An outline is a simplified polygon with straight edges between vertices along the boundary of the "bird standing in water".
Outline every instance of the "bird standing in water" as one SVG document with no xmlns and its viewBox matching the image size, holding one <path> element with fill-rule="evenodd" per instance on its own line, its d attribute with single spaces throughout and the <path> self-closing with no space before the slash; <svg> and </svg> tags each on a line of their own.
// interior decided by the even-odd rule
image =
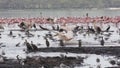
<svg viewBox="0 0 120 68">
<path fill-rule="evenodd" d="M 11 32 L 10 30 L 9 36 L 12 36 L 13 34 L 12 30 Z"/>
<path fill-rule="evenodd" d="M 104 42 L 105 43 L 103 38 L 102 36 L 102 40 L 100 42 L 101 45 L 104 46 Z"/>
<path fill-rule="evenodd" d="M 47 48 L 48 46 L 49 48 L 50 44 L 47 38 L 45 38 Z"/>
<path fill-rule="evenodd" d="M 36 25 L 34 24 L 33 25 L 33 26 L 36 30 Z"/>
<path fill-rule="evenodd" d="M 101 29 L 101 28 L 97 26 L 96 29 L 97 33 L 100 34 L 102 30 Z"/>
<path fill-rule="evenodd" d="M 99 57 L 98 59 L 97 57 L 96 62 L 99 63 L 100 61 Z"/>
<path fill-rule="evenodd" d="M 27 48 L 28 52 L 29 51 L 33 50 L 32 46 L 30 44 L 27 40 L 25 40 L 25 44 Z"/>
<path fill-rule="evenodd" d="M 59 31 L 60 28 L 58 24 L 57 26 L 57 29 L 55 30 Z"/>
<path fill-rule="evenodd" d="M 78 44 L 80 48 L 82 45 L 82 41 L 80 40 L 78 40 Z"/>
<path fill-rule="evenodd" d="M 64 46 L 64 44 L 63 40 L 58 40 L 60 41 L 59 45 L 62 46 Z"/>
<path fill-rule="evenodd" d="M 31 45 L 33 48 L 33 50 L 38 50 L 38 48 L 34 43 L 33 45 L 33 41 L 31 41 Z"/>
<path fill-rule="evenodd" d="M 19 64 L 21 64 L 21 58 L 20 60 L 19 55 L 16 56 L 16 57 L 18 61 Z"/>
<path fill-rule="evenodd" d="M 56 30 L 54 26 L 51 27 L 53 28 L 51 29 Z"/>
</svg>

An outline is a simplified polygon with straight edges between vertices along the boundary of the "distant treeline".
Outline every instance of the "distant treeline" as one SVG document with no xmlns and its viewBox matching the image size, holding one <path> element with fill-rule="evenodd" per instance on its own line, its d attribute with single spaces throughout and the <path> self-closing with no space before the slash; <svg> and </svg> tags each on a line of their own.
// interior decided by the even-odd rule
<svg viewBox="0 0 120 68">
<path fill-rule="evenodd" d="M 3 9 L 11 8 L 16 9 L 24 9 L 28 8 L 26 9 L 35 8 L 84 8 L 82 9 L 87 8 L 103 8 L 116 7 L 120 7 L 120 0 L 0 0 L 0 8 Z"/>
</svg>

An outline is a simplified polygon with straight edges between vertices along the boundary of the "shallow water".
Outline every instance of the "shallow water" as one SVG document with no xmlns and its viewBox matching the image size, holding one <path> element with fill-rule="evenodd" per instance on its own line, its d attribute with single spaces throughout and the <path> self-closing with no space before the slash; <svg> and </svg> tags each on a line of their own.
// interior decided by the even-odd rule
<svg viewBox="0 0 120 68">
<path fill-rule="evenodd" d="M 103 9 L 89 10 L 85 9 L 87 10 L 79 9 L 32 9 L 18 10 L 12 10 L 8 9 L 10 10 L 0 10 L 0 17 L 9 18 L 13 18 L 20 17 L 24 18 L 25 17 L 29 18 L 34 17 L 65 17 L 70 16 L 75 17 L 79 17 L 79 16 L 83 17 L 87 14 L 86 13 L 90 14 L 88 15 L 92 17 L 99 16 L 120 16 L 120 10 L 113 10 Z"/>
</svg>

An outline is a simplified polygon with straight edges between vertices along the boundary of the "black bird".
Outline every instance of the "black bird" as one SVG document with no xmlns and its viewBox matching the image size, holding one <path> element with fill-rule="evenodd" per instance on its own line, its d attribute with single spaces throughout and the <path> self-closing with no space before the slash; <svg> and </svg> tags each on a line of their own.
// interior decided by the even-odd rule
<svg viewBox="0 0 120 68">
<path fill-rule="evenodd" d="M 25 42 L 25 44 L 27 48 L 28 51 L 32 51 L 33 49 L 29 42 L 28 43 L 26 39 Z"/>
<path fill-rule="evenodd" d="M 90 26 L 87 27 L 88 31 L 90 30 Z"/>
<path fill-rule="evenodd" d="M 36 25 L 34 24 L 33 25 L 33 26 L 36 30 Z"/>
<path fill-rule="evenodd" d="M 33 50 L 38 50 L 38 48 L 34 43 L 33 45 L 33 41 L 31 41 L 31 45 L 33 48 Z"/>
<path fill-rule="evenodd" d="M 16 56 L 16 57 L 18 61 L 19 64 L 21 64 L 21 58 L 20 60 L 19 55 Z"/>
<path fill-rule="evenodd" d="M 82 45 L 82 41 L 80 40 L 78 40 L 78 44 L 80 48 Z"/>
<path fill-rule="evenodd" d="M 81 26 L 77 26 L 73 29 L 75 30 L 79 30 L 79 27 Z"/>
<path fill-rule="evenodd" d="M 90 27 L 88 25 L 87 32 L 88 36 L 90 32 Z"/>
<path fill-rule="evenodd" d="M 17 25 L 21 27 L 26 25 L 25 24 L 24 22 L 23 22 L 21 22 L 20 25 Z"/>
<path fill-rule="evenodd" d="M 77 35 L 76 33 L 80 30 L 79 27 L 81 26 L 77 26 L 72 30 L 74 34 L 74 36 L 78 36 Z"/>
<path fill-rule="evenodd" d="M 50 45 L 50 44 L 47 38 L 45 38 L 46 42 L 46 46 L 49 47 Z"/>
<path fill-rule="evenodd" d="M 110 24 L 107 29 L 104 31 L 108 32 L 110 29 Z"/>
<path fill-rule="evenodd" d="M 12 31 L 10 31 L 9 35 L 13 35 Z"/>
<path fill-rule="evenodd" d="M 57 25 L 57 29 L 55 30 L 59 31 L 60 27 L 59 29 L 59 25 Z"/>
<path fill-rule="evenodd" d="M 48 30 L 50 29 L 45 28 L 40 25 L 39 26 L 40 28 L 44 30 Z"/>
<path fill-rule="evenodd" d="M 95 33 L 95 31 L 91 25 L 91 29 L 90 27 L 89 29 L 91 33 Z"/>
<path fill-rule="evenodd" d="M 96 27 L 96 30 L 99 35 L 101 31 L 102 31 L 100 27 Z"/>
<path fill-rule="evenodd" d="M 60 41 L 59 45 L 62 46 L 64 46 L 64 44 L 63 40 L 58 40 Z"/>
<path fill-rule="evenodd" d="M 97 57 L 96 62 L 99 63 L 100 61 L 99 57 L 98 59 Z"/>
<path fill-rule="evenodd" d="M 48 18 L 45 20 L 49 21 L 53 21 L 53 19 L 52 18 Z"/>
<path fill-rule="evenodd" d="M 112 65 L 115 65 L 116 63 L 116 61 L 115 60 L 111 60 L 109 63 Z"/>
<path fill-rule="evenodd" d="M 47 35 L 46 33 L 46 37 L 53 41 L 55 41 L 55 39 L 54 39 L 52 34 L 51 33 L 50 31 Z"/>
<path fill-rule="evenodd" d="M 65 31 L 67 34 L 67 30 L 63 29 L 59 29 L 59 32 L 61 32 Z"/>
<path fill-rule="evenodd" d="M 17 26 L 21 27 L 19 28 L 26 29 L 26 24 L 23 22 L 21 22 L 20 25 Z"/>
<path fill-rule="evenodd" d="M 56 30 L 54 26 L 51 27 L 53 28 L 51 29 Z"/>
<path fill-rule="evenodd" d="M 19 47 L 20 43 L 20 42 L 16 44 L 16 47 Z"/>
<path fill-rule="evenodd" d="M 100 42 L 101 45 L 104 46 L 104 42 L 105 43 L 103 38 L 102 36 L 102 40 Z"/>
</svg>

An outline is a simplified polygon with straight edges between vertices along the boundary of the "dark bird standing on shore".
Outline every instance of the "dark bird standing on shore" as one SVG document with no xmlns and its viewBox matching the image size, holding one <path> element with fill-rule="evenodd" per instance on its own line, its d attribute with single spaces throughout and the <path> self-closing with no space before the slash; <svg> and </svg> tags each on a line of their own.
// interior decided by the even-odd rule
<svg viewBox="0 0 120 68">
<path fill-rule="evenodd" d="M 13 35 L 12 31 L 10 31 L 9 35 L 11 35 L 9 36 Z"/>
<path fill-rule="evenodd" d="M 64 44 L 63 40 L 58 40 L 60 41 L 59 45 L 62 46 L 64 46 Z"/>
<path fill-rule="evenodd" d="M 55 39 L 54 39 L 52 34 L 51 33 L 50 31 L 47 35 L 46 33 L 46 37 L 53 41 L 55 41 Z"/>
<path fill-rule="evenodd" d="M 103 38 L 102 36 L 102 40 L 100 42 L 101 45 L 104 46 L 104 42 L 105 43 Z"/>
<path fill-rule="evenodd" d="M 91 33 L 95 33 L 95 31 L 91 25 L 91 28 L 89 29 Z"/>
<path fill-rule="evenodd" d="M 46 42 L 46 46 L 49 47 L 50 45 L 50 44 L 47 38 L 45 38 Z"/>
<path fill-rule="evenodd" d="M 97 57 L 96 62 L 99 63 L 100 61 L 99 57 L 98 59 Z"/>
<path fill-rule="evenodd" d="M 33 25 L 33 26 L 36 30 L 36 25 L 34 24 Z"/>
<path fill-rule="evenodd" d="M 78 44 L 80 48 L 82 45 L 82 41 L 80 40 L 78 40 Z"/>
<path fill-rule="evenodd" d="M 102 31 L 100 27 L 96 27 L 96 30 L 99 35 L 101 31 Z"/>
<path fill-rule="evenodd" d="M 72 30 L 74 34 L 74 36 L 77 36 L 77 32 L 81 29 L 78 28 L 81 26 L 77 26 Z"/>
<path fill-rule="evenodd" d="M 26 24 L 23 22 L 21 22 L 18 26 L 23 29 L 26 29 Z"/>
<path fill-rule="evenodd" d="M 53 28 L 51 29 L 56 30 L 54 26 L 51 27 Z"/>
<path fill-rule="evenodd" d="M 21 61 L 18 54 L 16 57 L 18 61 L 19 65 Z"/>
<path fill-rule="evenodd" d="M 31 45 L 33 48 L 33 50 L 38 50 L 38 48 L 34 43 L 33 45 L 33 41 L 31 41 Z"/>
<path fill-rule="evenodd" d="M 77 26 L 73 29 L 75 30 L 79 30 L 79 27 L 81 26 Z"/>
<path fill-rule="evenodd" d="M 59 29 L 59 32 L 61 32 L 65 31 L 67 34 L 67 30 L 63 29 Z"/>
<path fill-rule="evenodd" d="M 25 40 L 25 44 L 27 48 L 28 52 L 29 51 L 33 50 L 32 46 L 30 44 L 27 40 Z"/>
<path fill-rule="evenodd" d="M 59 31 L 60 28 L 58 24 L 57 26 L 57 29 L 55 30 Z"/>
</svg>

